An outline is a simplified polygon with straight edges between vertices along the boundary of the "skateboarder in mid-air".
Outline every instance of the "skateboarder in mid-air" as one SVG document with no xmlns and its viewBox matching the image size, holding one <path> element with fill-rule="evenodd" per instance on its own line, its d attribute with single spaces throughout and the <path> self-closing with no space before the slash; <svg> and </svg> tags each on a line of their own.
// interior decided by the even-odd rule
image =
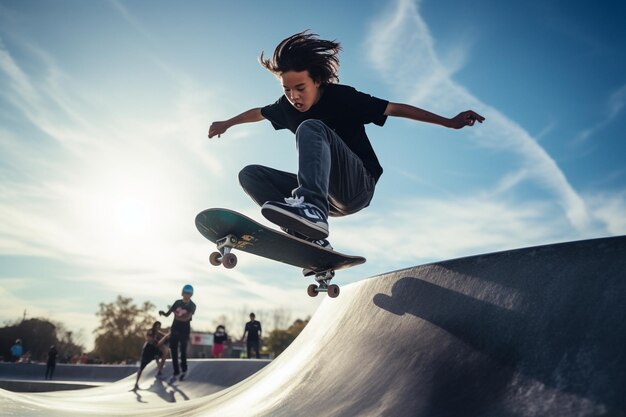
<svg viewBox="0 0 626 417">
<path fill-rule="evenodd" d="M 259 165 L 246 166 L 239 174 L 239 180 L 243 188 L 261 208 L 263 215 L 288 233 L 330 249 L 328 216 L 343 216 L 357 212 L 369 205 L 374 193 L 375 186 L 383 171 L 366 134 L 364 125 L 370 123 L 383 126 L 388 116 L 396 116 L 458 129 L 484 121 L 484 117 L 471 110 L 465 111 L 450 119 L 407 104 L 395 103 L 365 94 L 349 86 L 338 84 L 339 52 L 341 48 L 338 42 L 319 39 L 317 35 L 305 31 L 286 38 L 277 46 L 272 57 L 265 60 L 263 52 L 258 61 L 279 79 L 284 93 L 275 103 L 259 108 L 253 108 L 225 121 L 216 121 L 211 124 L 208 134 L 209 138 L 222 135 L 231 127 L 243 123 L 269 120 L 275 129 L 288 129 L 295 134 L 298 157 L 298 173 L 294 174 Z"/>
</svg>

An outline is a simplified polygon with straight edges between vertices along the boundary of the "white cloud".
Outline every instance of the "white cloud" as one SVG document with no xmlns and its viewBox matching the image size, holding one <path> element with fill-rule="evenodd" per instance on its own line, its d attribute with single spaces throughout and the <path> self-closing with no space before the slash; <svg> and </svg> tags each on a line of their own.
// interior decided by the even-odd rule
<svg viewBox="0 0 626 417">
<path fill-rule="evenodd" d="M 338 233 L 334 233 L 333 243 L 336 247 L 347 248 L 353 253 L 368 254 L 368 262 L 377 265 L 403 265 L 410 266 L 414 264 L 540 244 L 565 240 L 572 236 L 566 233 L 555 233 L 555 230 L 568 230 L 565 224 L 554 224 L 554 208 L 544 202 L 521 202 L 509 201 L 489 195 L 484 196 L 433 199 L 425 198 L 410 199 L 393 205 L 385 216 L 370 214 L 359 214 L 359 220 L 345 218 L 338 225 Z M 352 239 L 353 235 L 368 238 Z"/>
<path fill-rule="evenodd" d="M 605 117 L 594 125 L 584 130 L 577 135 L 574 140 L 574 144 L 579 145 L 589 140 L 589 139 L 611 123 L 617 118 L 626 104 L 626 85 L 623 85 L 611 93 L 607 101 Z"/>
<path fill-rule="evenodd" d="M 571 185 L 562 171 L 554 160 L 525 129 L 496 109 L 483 103 L 464 87 L 459 85 L 450 78 L 451 71 L 442 64 L 434 47 L 434 42 L 426 24 L 419 14 L 418 3 L 411 0 L 398 0 L 393 10 L 374 24 L 368 42 L 371 61 L 390 82 L 412 93 L 406 98 L 412 103 L 418 103 L 436 112 L 447 114 L 455 114 L 470 107 L 486 117 L 484 125 L 478 125 L 464 133 L 474 139 L 477 145 L 485 148 L 511 152 L 519 156 L 524 172 L 523 179 L 531 179 L 549 191 L 557 198 L 571 224 L 581 233 L 592 232 L 592 221 L 585 202 Z"/>
<path fill-rule="evenodd" d="M 623 192 L 613 194 L 597 193 L 589 196 L 588 199 L 592 208 L 595 217 L 603 221 L 607 226 L 608 232 L 613 235 L 621 235 L 626 234 L 626 191 L 621 191 Z"/>
</svg>

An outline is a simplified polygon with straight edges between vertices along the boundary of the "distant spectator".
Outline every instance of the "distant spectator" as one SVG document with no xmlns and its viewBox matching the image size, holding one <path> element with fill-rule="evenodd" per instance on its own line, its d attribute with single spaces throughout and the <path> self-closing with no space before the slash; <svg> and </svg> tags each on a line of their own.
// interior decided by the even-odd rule
<svg viewBox="0 0 626 417">
<path fill-rule="evenodd" d="M 46 366 L 45 377 L 46 380 L 49 379 L 51 380 L 53 378 L 53 374 L 56 366 L 57 355 L 58 353 L 56 348 L 55 345 L 51 345 L 51 346 L 48 352 L 48 357 Z"/>
<path fill-rule="evenodd" d="M 224 344 L 228 339 L 228 335 L 223 325 L 218 325 L 214 333 L 213 338 L 212 354 L 213 358 L 222 358 L 224 351 Z"/>
<path fill-rule="evenodd" d="M 11 350 L 11 362 L 18 362 L 22 356 L 23 354 L 23 348 L 21 339 L 16 339 L 15 344 L 11 347 L 10 352 Z"/>
<path fill-rule="evenodd" d="M 137 373 L 136 383 L 134 387 L 134 391 L 139 389 L 138 383 L 143 370 L 152 360 L 156 360 L 158 365 L 158 370 L 157 377 L 162 377 L 162 370 L 167 352 L 167 347 L 163 344 L 169 336 L 160 331 L 162 322 L 156 321 L 153 325 L 151 329 L 146 332 L 145 341 L 142 350 L 140 367 Z"/>
<path fill-rule="evenodd" d="M 251 352 L 254 348 L 256 354 L 256 358 L 259 359 L 260 357 L 260 340 L 262 331 L 260 322 L 255 320 L 255 314 L 250 312 L 250 321 L 246 323 L 243 337 L 241 338 L 245 339 L 247 334 L 247 355 L 248 359 L 252 358 Z"/>
<path fill-rule="evenodd" d="M 196 305 L 191 299 L 193 292 L 193 287 L 187 283 L 182 290 L 182 299 L 176 300 L 167 312 L 159 311 L 160 315 L 168 317 L 172 313 L 174 313 L 174 318 L 170 330 L 169 348 L 170 347 L 173 369 L 173 375 L 169 380 L 170 384 L 177 380 L 183 381 L 187 371 L 187 346 L 190 335 L 190 322 L 196 310 Z M 179 366 L 179 360 L 178 355 L 180 347 L 180 369 Z M 179 372 L 182 368 L 182 373 Z"/>
</svg>

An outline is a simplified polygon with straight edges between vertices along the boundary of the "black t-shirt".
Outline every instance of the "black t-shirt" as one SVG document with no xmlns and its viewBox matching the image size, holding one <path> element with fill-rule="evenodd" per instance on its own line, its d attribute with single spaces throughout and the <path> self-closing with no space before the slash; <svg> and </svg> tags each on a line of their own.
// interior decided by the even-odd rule
<svg viewBox="0 0 626 417">
<path fill-rule="evenodd" d="M 57 351 L 55 348 L 51 348 L 48 352 L 48 363 L 56 363 Z"/>
<path fill-rule="evenodd" d="M 370 123 L 383 126 L 387 117 L 384 113 L 389 102 L 358 91 L 351 86 L 336 84 L 329 84 L 323 87 L 319 101 L 306 112 L 301 112 L 292 106 L 283 94 L 276 102 L 261 109 L 262 115 L 271 122 L 275 130 L 288 129 L 295 134 L 297 128 L 304 120 L 315 119 L 320 120 L 336 132 L 347 145 L 362 161 L 365 167 L 377 181 L 382 174 L 383 170 L 367 136 L 364 125 Z"/>
<path fill-rule="evenodd" d="M 161 336 L 159 332 L 152 330 L 154 329 L 149 329 L 146 333 L 147 340 L 144 342 L 143 348 L 142 355 L 146 356 L 150 356 L 155 354 L 158 342 L 162 336 Z"/>
<path fill-rule="evenodd" d="M 145 342 L 156 346 L 161 339 L 162 339 L 163 335 L 161 332 L 153 330 L 154 329 L 149 329 L 146 333 L 147 339 L 149 339 Z"/>
<path fill-rule="evenodd" d="M 228 336 L 226 332 L 220 329 L 220 330 L 215 332 L 214 335 L 214 339 L 213 337 L 214 344 L 217 343 L 223 343 L 227 340 Z"/>
<path fill-rule="evenodd" d="M 171 327 L 172 331 L 186 333 L 190 333 L 190 323 L 191 319 L 188 321 L 182 321 L 177 319 L 177 317 L 184 315 L 188 313 L 194 314 L 196 309 L 196 305 L 190 300 L 186 304 L 181 298 L 173 304 L 168 311 L 168 314 L 173 311 L 174 315 L 174 319 Z"/>
<path fill-rule="evenodd" d="M 246 323 L 244 332 L 247 331 L 248 333 L 247 340 L 250 341 L 255 341 L 259 340 L 259 333 L 262 329 L 261 328 L 261 324 L 259 321 L 253 320 L 255 321 L 248 322 Z"/>
</svg>

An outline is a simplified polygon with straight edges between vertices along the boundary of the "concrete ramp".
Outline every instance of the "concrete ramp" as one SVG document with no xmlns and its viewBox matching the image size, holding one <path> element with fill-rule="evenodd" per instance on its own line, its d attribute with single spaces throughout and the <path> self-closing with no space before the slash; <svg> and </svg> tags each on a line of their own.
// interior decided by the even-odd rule
<svg viewBox="0 0 626 417">
<path fill-rule="evenodd" d="M 442 262 L 396 271 L 343 287 L 337 299 L 325 299 L 305 330 L 282 355 L 257 373 L 230 388 L 176 402 L 144 403 L 131 392 L 128 379 L 109 385 L 106 395 L 95 395 L 97 388 L 71 392 L 21 395 L 0 390 L 0 408 L 10 414 L 32 416 L 114 415 L 189 416 L 396 416 L 626 416 L 626 237 L 615 237 L 516 250 Z M 83 400 L 92 390 L 94 401 Z"/>
</svg>

